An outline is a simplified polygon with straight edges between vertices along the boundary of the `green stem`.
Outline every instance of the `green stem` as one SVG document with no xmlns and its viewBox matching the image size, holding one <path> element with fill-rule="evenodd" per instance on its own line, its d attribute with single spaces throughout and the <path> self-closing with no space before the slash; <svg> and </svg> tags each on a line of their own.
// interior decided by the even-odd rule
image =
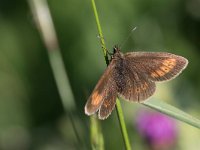
<svg viewBox="0 0 200 150">
<path fill-rule="evenodd" d="M 126 149 L 127 150 L 131 150 L 131 145 L 130 144 L 128 135 L 124 119 L 124 117 L 121 105 L 119 100 L 117 97 L 116 104 L 116 108 L 119 121 L 121 130 L 123 137 Z"/>
<path fill-rule="evenodd" d="M 116 106 L 118 117 L 118 118 L 120 125 L 121 130 L 123 137 L 124 142 L 126 149 L 127 150 L 131 150 L 131 146 L 130 144 L 128 135 L 125 123 L 123 114 L 120 102 L 118 98 L 117 98 L 116 102 Z M 98 30 L 100 38 L 101 44 L 103 51 L 105 60 L 107 65 L 109 64 L 108 56 L 107 54 L 107 50 L 105 45 L 105 41 L 104 40 L 102 31 L 98 15 L 95 3 L 95 0 L 91 0 L 94 13 L 95 17 Z"/>
<path fill-rule="evenodd" d="M 93 150 L 104 150 L 104 144 L 103 135 L 101 129 L 100 123 L 96 116 L 91 116 L 90 118 L 90 122 L 91 126 L 90 127 L 91 145 Z"/>
<path fill-rule="evenodd" d="M 107 65 L 109 64 L 108 55 L 107 56 L 107 51 L 104 39 L 101 27 L 98 15 L 95 2 L 94 0 L 91 0 L 94 13 L 95 17 L 98 30 L 100 38 L 101 45 L 103 50 L 105 60 Z"/>
</svg>

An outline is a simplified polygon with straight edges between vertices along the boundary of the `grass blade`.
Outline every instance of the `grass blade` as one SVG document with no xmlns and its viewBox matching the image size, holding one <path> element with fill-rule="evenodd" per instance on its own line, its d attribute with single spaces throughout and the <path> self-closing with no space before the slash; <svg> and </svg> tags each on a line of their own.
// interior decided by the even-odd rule
<svg viewBox="0 0 200 150">
<path fill-rule="evenodd" d="M 174 118 L 181 121 L 186 123 L 192 126 L 200 129 L 200 120 L 190 115 L 179 109 L 164 102 L 159 100 L 153 99 L 149 99 L 151 100 L 144 101 L 142 104 L 158 111 Z"/>
</svg>

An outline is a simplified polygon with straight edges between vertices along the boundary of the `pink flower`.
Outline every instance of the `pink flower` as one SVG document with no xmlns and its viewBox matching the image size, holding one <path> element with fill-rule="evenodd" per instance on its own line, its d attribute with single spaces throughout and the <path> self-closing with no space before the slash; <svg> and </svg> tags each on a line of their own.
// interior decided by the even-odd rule
<svg viewBox="0 0 200 150">
<path fill-rule="evenodd" d="M 147 141 L 151 146 L 156 146 L 160 145 L 165 146 L 173 145 L 177 138 L 177 128 L 175 120 L 173 120 L 165 115 L 162 114 L 157 112 L 149 111 L 140 111 L 137 116 L 136 121 L 136 127 L 137 127 L 139 132 Z"/>
</svg>

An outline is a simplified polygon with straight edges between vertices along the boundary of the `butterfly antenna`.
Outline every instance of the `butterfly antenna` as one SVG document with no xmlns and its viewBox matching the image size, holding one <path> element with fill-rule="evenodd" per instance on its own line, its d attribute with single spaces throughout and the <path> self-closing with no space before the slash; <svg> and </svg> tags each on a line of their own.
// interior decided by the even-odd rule
<svg viewBox="0 0 200 150">
<path fill-rule="evenodd" d="M 134 27 L 125 39 L 120 45 L 120 48 L 123 47 L 123 46 L 128 40 L 131 36 L 133 31 L 134 31 L 138 28 L 136 27 Z"/>
</svg>

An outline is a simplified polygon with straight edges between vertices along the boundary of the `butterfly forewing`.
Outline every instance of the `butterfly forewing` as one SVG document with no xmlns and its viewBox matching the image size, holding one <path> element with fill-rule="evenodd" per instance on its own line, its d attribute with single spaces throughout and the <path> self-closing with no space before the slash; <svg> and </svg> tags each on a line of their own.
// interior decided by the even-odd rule
<svg viewBox="0 0 200 150">
<path fill-rule="evenodd" d="M 104 106 L 105 107 L 107 106 L 110 108 L 113 103 L 115 103 L 116 95 L 117 93 L 116 89 L 116 85 L 113 78 L 114 67 L 115 65 L 112 61 L 105 71 L 104 73 L 101 77 L 94 89 L 87 102 L 85 106 L 85 113 L 88 115 L 94 114 L 95 112 L 99 110 L 102 104 L 103 104 L 101 110 L 105 110 Z M 103 118 L 107 117 L 106 114 L 108 113 L 103 113 L 105 114 L 99 115 Z M 110 102 L 107 102 L 108 100 L 115 101 L 111 103 L 109 104 L 111 105 L 107 104 Z M 105 102 L 103 101 L 106 100 Z"/>
<path fill-rule="evenodd" d="M 132 52 L 124 54 L 125 60 L 129 62 L 130 64 L 130 69 L 134 70 L 134 65 L 137 69 L 138 67 L 139 74 L 141 74 L 145 76 L 150 80 L 155 81 L 163 81 L 172 79 L 181 73 L 183 69 L 187 66 L 188 62 L 184 57 L 178 56 L 173 54 L 162 52 Z"/>
</svg>

